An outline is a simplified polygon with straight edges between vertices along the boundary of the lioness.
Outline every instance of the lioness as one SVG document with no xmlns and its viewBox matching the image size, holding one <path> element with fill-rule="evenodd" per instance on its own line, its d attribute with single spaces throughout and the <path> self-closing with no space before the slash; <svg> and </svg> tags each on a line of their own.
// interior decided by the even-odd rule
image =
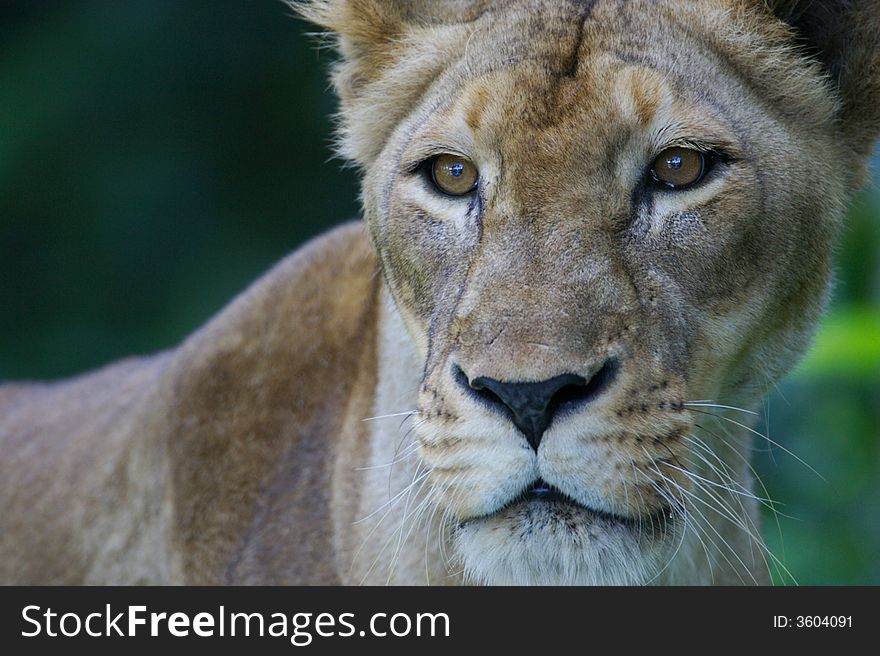
<svg viewBox="0 0 880 656">
<path fill-rule="evenodd" d="M 116 364 L 60 384 L 12 384 L 0 388 L 0 581 L 21 583 L 504 584 L 756 584 L 768 582 L 775 559 L 760 541 L 759 503 L 749 464 L 755 406 L 806 350 L 826 300 L 832 250 L 848 200 L 864 181 L 867 155 L 880 131 L 880 3 L 873 0 L 412 0 L 318 0 L 294 4 L 305 17 L 334 33 L 340 56 L 332 77 L 342 104 L 339 150 L 363 172 L 364 222 L 345 225 L 292 254 L 175 350 Z"/>
</svg>

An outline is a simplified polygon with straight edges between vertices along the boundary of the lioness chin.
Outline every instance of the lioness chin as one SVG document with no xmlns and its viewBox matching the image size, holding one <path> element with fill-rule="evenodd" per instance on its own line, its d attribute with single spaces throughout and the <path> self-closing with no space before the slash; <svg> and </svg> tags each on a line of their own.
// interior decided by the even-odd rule
<svg viewBox="0 0 880 656">
<path fill-rule="evenodd" d="M 340 152 L 362 170 L 364 221 L 339 228 L 293 253 L 178 348 L 148 358 L 130 359 L 62 384 L 9 384 L 0 389 L 0 581 L 23 583 L 765 584 L 777 559 L 764 548 L 750 463 L 755 407 L 806 349 L 827 297 L 832 250 L 848 200 L 864 181 L 866 160 L 880 129 L 880 4 L 871 0 L 509 0 L 316 0 L 293 4 L 303 16 L 333 33 L 340 57 L 332 75 L 341 103 Z"/>
</svg>

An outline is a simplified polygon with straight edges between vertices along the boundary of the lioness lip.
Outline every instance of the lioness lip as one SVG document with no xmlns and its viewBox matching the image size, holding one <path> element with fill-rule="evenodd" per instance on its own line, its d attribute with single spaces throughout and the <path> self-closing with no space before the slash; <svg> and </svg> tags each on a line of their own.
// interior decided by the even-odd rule
<svg viewBox="0 0 880 656">
<path fill-rule="evenodd" d="M 556 504 L 560 506 L 572 506 L 584 511 L 597 518 L 616 523 L 634 526 L 639 523 L 639 518 L 621 515 L 594 508 L 583 504 L 548 483 L 541 478 L 537 478 L 520 494 L 504 507 L 507 508 L 521 503 L 536 502 L 548 504 Z M 668 514 L 664 509 L 656 514 L 662 516 Z"/>
<path fill-rule="evenodd" d="M 533 501 L 538 501 L 543 503 L 573 506 L 588 511 L 590 514 L 619 522 L 628 523 L 634 521 L 630 518 L 613 514 L 584 505 L 546 482 L 542 478 L 538 478 L 519 495 L 507 505 L 514 505 L 518 503 Z"/>
<path fill-rule="evenodd" d="M 538 477 L 532 484 L 522 495 L 525 498 L 538 499 L 546 501 L 569 501 L 572 503 L 576 503 L 553 486 L 549 485 L 542 479 Z"/>
</svg>

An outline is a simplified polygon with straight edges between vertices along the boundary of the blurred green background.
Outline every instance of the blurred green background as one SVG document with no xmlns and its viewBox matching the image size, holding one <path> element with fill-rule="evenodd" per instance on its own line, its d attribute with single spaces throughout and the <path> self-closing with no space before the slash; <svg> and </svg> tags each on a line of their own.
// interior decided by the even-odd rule
<svg viewBox="0 0 880 656">
<path fill-rule="evenodd" d="M 0 378 L 60 378 L 132 353 L 145 353 L 174 345 L 285 254 L 312 235 L 357 213 L 356 174 L 330 159 L 332 96 L 328 93 L 324 68 L 330 58 L 303 35 L 308 29 L 278 0 L 151 0 L 147 3 L 112 0 L 3 0 L 0 13 Z M 767 540 L 800 584 L 880 584 L 880 193 L 867 190 L 853 209 L 838 254 L 838 280 L 834 304 L 811 355 L 767 402 L 769 435 L 818 470 L 825 480 L 779 449 L 758 448 L 756 466 L 772 497 L 784 504 L 780 535 L 772 518 L 767 517 Z"/>
</svg>

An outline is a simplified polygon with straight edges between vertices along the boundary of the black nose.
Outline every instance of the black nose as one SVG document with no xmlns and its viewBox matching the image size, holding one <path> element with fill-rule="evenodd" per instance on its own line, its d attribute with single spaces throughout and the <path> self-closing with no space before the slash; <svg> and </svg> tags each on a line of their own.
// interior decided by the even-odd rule
<svg viewBox="0 0 880 656">
<path fill-rule="evenodd" d="M 554 416 L 561 407 L 571 407 L 585 403 L 597 396 L 610 382 L 616 370 L 616 363 L 610 360 L 588 380 L 581 376 L 573 374 L 563 374 L 547 380 L 536 382 L 504 382 L 488 377 L 481 377 L 468 381 L 464 373 L 457 366 L 455 373 L 460 383 L 497 409 L 503 411 L 525 435 L 530 445 L 537 450 L 544 433 L 550 425 Z"/>
</svg>

